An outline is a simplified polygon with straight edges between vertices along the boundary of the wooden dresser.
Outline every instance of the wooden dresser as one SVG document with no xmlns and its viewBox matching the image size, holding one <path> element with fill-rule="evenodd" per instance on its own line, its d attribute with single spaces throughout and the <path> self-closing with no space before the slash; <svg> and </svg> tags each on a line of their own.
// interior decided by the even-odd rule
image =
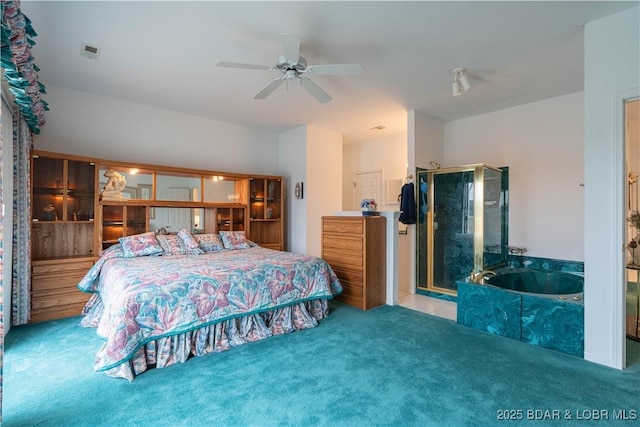
<svg viewBox="0 0 640 427">
<path fill-rule="evenodd" d="M 322 221 L 322 256 L 332 267 L 340 280 L 344 291 L 337 299 L 353 306 L 366 310 L 385 304 L 386 296 L 386 218 L 378 216 L 323 216 Z"/>
<path fill-rule="evenodd" d="M 80 315 L 84 306 L 92 295 L 78 290 L 77 285 L 91 267 L 95 261 L 96 257 L 80 257 L 74 258 L 32 261 L 32 308 L 30 322 L 34 323 L 48 320 Z"/>
</svg>

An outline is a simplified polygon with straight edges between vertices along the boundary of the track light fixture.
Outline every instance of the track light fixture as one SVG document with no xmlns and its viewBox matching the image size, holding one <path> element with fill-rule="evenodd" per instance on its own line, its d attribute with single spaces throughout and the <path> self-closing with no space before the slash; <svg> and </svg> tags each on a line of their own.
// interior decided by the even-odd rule
<svg viewBox="0 0 640 427">
<path fill-rule="evenodd" d="M 459 67 L 452 70 L 452 74 L 453 78 L 452 83 L 452 88 L 453 96 L 458 96 L 462 94 L 462 90 L 466 91 L 471 88 L 471 84 L 466 74 L 466 69 Z"/>
</svg>

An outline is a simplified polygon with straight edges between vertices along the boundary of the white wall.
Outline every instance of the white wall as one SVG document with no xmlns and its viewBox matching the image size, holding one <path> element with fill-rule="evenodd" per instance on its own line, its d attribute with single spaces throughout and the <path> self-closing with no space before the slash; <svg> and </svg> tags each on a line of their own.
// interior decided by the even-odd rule
<svg viewBox="0 0 640 427">
<path fill-rule="evenodd" d="M 413 110 L 408 112 L 407 118 L 408 134 L 408 169 L 407 174 L 414 175 L 414 182 L 417 187 L 416 166 L 424 169 L 433 168 L 430 164 L 431 160 L 442 165 L 444 156 L 444 123 L 441 121 L 418 111 Z M 415 272 L 416 234 L 415 225 L 407 226 L 408 254 L 413 255 L 410 259 L 410 268 L 411 272 L 410 281 L 410 289 L 413 294 L 415 287 Z M 401 256 L 403 249 L 399 249 Z"/>
<path fill-rule="evenodd" d="M 640 8 L 636 7 L 587 24 L 585 30 L 585 229 L 585 359 L 616 368 L 623 368 L 625 364 L 625 336 L 624 323 L 625 297 L 624 268 L 626 257 L 624 248 L 625 240 L 625 218 L 624 193 L 626 186 L 626 172 L 624 166 L 623 99 L 640 96 Z"/>
<path fill-rule="evenodd" d="M 285 183 L 284 197 L 287 202 L 286 206 L 285 227 L 286 249 L 291 252 L 306 253 L 307 245 L 306 221 L 308 193 L 306 188 L 308 184 L 306 178 L 307 169 L 306 160 L 306 126 L 301 126 L 279 135 L 278 150 L 278 158 L 279 170 L 278 174 L 282 175 Z M 295 182 L 303 182 L 303 199 L 295 199 L 294 194 Z"/>
<path fill-rule="evenodd" d="M 391 135 L 382 136 L 366 141 L 345 145 L 343 149 L 343 181 L 342 210 L 347 211 L 353 210 L 353 177 L 355 173 L 377 170 L 382 170 L 383 188 L 384 194 L 377 210 L 390 212 L 399 210 L 399 204 L 387 204 L 386 183 L 388 179 L 397 179 L 404 180 L 407 175 L 407 133 L 398 133 Z M 406 292 L 411 292 L 410 285 L 412 275 L 411 264 L 414 253 L 410 251 L 408 234 L 397 235 L 398 264 L 396 268 L 398 275 L 397 280 L 399 288 Z"/>
<path fill-rule="evenodd" d="M 287 246 L 290 251 L 317 256 L 321 256 L 321 217 L 340 210 L 342 195 L 341 189 L 342 181 L 342 135 L 338 133 L 310 125 L 305 125 L 279 135 L 278 152 L 279 172 L 287 181 L 287 199 L 289 203 L 287 210 Z M 304 182 L 303 199 L 294 199 L 294 187 L 296 182 Z"/>
<path fill-rule="evenodd" d="M 307 169 L 305 190 L 307 202 L 307 255 L 321 256 L 321 217 L 325 215 L 331 215 L 336 211 L 340 210 L 342 205 L 342 134 L 320 128 L 316 126 L 307 125 Z"/>
<path fill-rule="evenodd" d="M 584 242 L 582 237 L 584 226 L 584 187 L 579 185 L 584 182 L 584 95 L 580 92 L 451 122 L 444 124 L 444 166 L 455 166 L 477 163 L 487 163 L 498 167 L 509 166 L 509 244 L 528 248 L 528 256 L 579 261 L 584 261 Z"/>
<path fill-rule="evenodd" d="M 393 179 L 404 180 L 407 175 L 407 136 L 404 132 L 391 135 L 382 136 L 357 143 L 348 144 L 343 147 L 343 163 L 342 210 L 354 210 L 353 191 L 353 174 L 378 170 L 382 170 L 383 189 L 382 200 L 378 200 L 378 211 L 394 211 L 400 209 L 398 204 L 387 204 L 386 184 L 388 180 Z"/>
<path fill-rule="evenodd" d="M 34 137 L 35 149 L 113 160 L 117 160 L 228 172 L 274 174 L 277 170 L 277 134 L 258 131 L 236 125 L 83 92 L 65 89 L 45 82 L 47 89 L 47 100 L 51 110 L 46 113 L 47 124 L 42 127 L 41 134 Z"/>
</svg>

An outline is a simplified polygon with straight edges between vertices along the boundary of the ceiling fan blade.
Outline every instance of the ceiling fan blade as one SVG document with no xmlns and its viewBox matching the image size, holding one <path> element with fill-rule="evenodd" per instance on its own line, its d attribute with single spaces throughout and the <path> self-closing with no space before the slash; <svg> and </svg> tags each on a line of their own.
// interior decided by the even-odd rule
<svg viewBox="0 0 640 427">
<path fill-rule="evenodd" d="M 332 98 L 323 90 L 319 86 L 309 79 L 300 77 L 299 83 L 320 103 L 325 103 L 329 102 Z"/>
<path fill-rule="evenodd" d="M 283 55 L 285 60 L 293 64 L 297 64 L 299 60 L 300 46 L 300 39 L 288 33 L 282 33 L 280 34 L 283 47 Z"/>
<path fill-rule="evenodd" d="M 265 99 L 268 95 L 269 95 L 283 83 L 284 79 L 281 77 L 279 77 L 274 79 L 266 86 L 259 92 L 254 96 L 254 99 L 259 100 Z"/>
<path fill-rule="evenodd" d="M 251 64 L 220 61 L 215 64 L 219 67 L 226 68 L 248 69 L 257 70 L 270 70 L 272 67 L 261 65 Z"/>
<path fill-rule="evenodd" d="M 359 64 L 330 64 L 328 65 L 313 65 L 307 67 L 306 72 L 311 74 L 318 75 L 351 75 L 362 74 L 364 71 L 363 67 Z"/>
</svg>

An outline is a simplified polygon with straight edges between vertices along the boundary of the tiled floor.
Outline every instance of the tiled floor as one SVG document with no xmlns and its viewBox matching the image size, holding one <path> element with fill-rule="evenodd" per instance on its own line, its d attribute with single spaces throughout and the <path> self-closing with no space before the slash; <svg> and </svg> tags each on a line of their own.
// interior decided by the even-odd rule
<svg viewBox="0 0 640 427">
<path fill-rule="evenodd" d="M 456 321 L 457 315 L 456 311 L 457 307 L 456 303 L 448 301 L 417 294 L 410 294 L 403 291 L 399 291 L 398 300 L 399 298 L 399 305 L 404 307 Z"/>
</svg>

